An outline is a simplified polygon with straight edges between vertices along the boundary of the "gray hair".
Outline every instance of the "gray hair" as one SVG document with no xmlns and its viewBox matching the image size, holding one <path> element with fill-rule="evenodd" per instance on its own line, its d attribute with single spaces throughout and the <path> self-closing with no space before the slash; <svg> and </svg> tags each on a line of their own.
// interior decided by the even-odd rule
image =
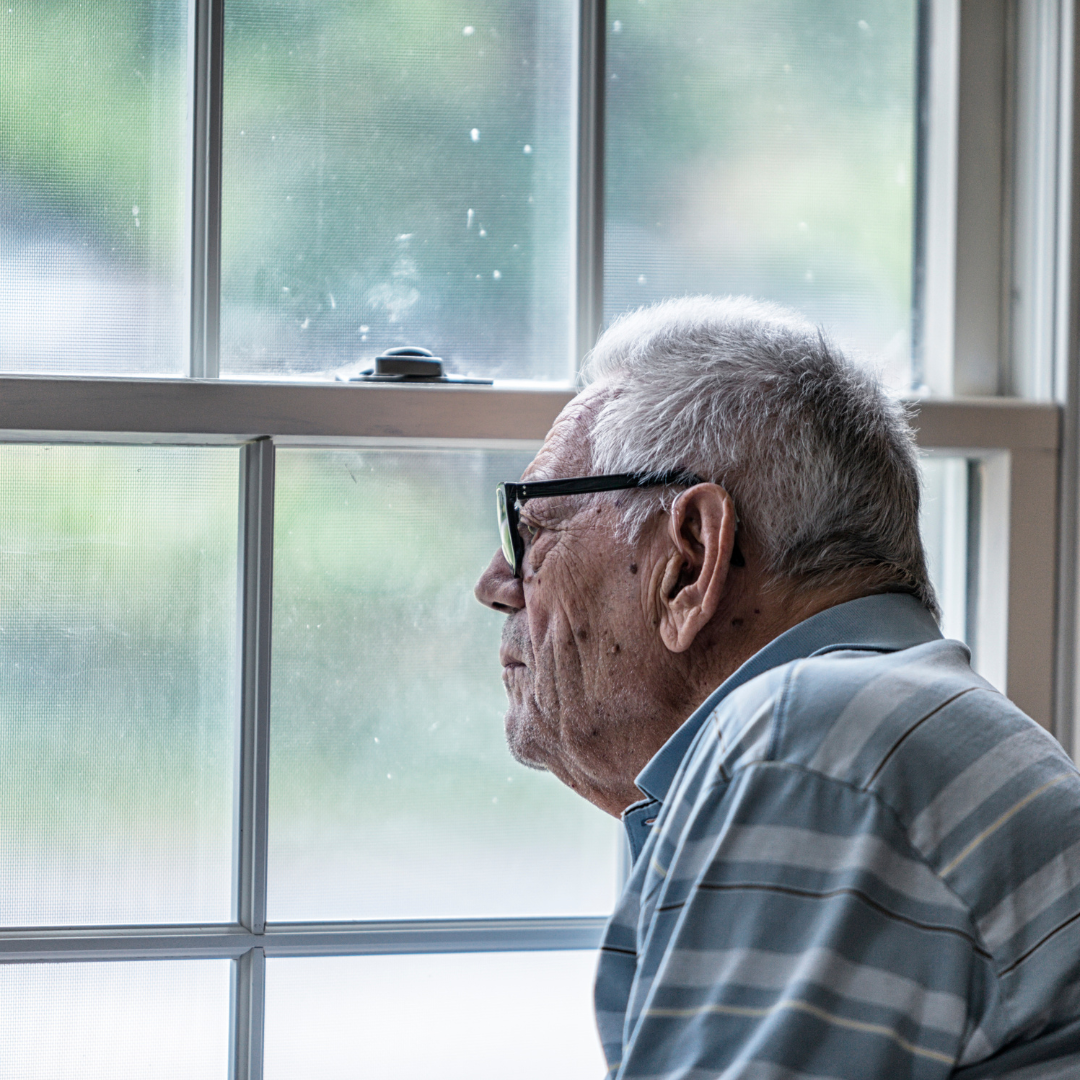
<svg viewBox="0 0 1080 1080">
<path fill-rule="evenodd" d="M 853 364 L 815 327 L 785 308 L 748 299 L 699 296 L 667 301 L 620 317 L 602 336 L 584 363 L 583 379 L 608 389 L 589 434 L 594 473 L 689 471 L 726 487 L 739 514 L 739 530 L 761 556 L 770 579 L 804 589 L 854 584 L 870 591 L 909 592 L 937 617 L 939 613 L 919 532 L 920 474 L 913 436 L 903 404 L 889 397 L 871 373 Z M 677 487 L 617 500 L 624 509 L 624 526 L 635 540 L 655 512 L 671 504 Z"/>
</svg>

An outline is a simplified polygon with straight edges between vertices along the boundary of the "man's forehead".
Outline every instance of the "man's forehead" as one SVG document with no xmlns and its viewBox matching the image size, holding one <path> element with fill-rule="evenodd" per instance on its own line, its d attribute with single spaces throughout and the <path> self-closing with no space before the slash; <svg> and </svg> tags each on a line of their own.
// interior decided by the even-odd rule
<svg viewBox="0 0 1080 1080">
<path fill-rule="evenodd" d="M 545 438 L 543 445 L 523 474 L 523 479 L 553 479 L 589 474 L 590 454 L 589 433 L 596 413 L 606 398 L 601 386 L 590 386 L 569 402 L 559 414 Z"/>
</svg>

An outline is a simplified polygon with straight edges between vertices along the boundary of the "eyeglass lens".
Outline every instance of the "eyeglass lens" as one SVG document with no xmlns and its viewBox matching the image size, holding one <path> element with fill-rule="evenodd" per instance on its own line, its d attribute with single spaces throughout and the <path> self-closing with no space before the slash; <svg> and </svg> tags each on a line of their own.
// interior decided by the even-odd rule
<svg viewBox="0 0 1080 1080">
<path fill-rule="evenodd" d="M 517 562 L 515 548 L 513 540 L 509 508 L 505 488 L 500 484 L 497 488 L 497 512 L 500 535 L 503 554 L 513 573 L 517 575 Z"/>
</svg>

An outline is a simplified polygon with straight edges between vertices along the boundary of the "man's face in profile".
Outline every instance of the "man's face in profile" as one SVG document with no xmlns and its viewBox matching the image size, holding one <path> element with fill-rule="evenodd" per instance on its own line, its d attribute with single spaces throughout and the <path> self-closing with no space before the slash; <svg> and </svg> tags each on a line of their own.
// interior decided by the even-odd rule
<svg viewBox="0 0 1080 1080">
<path fill-rule="evenodd" d="M 507 613 L 500 654 L 508 700 L 505 727 L 509 747 L 516 760 L 535 768 L 547 768 L 575 788 L 578 771 L 592 772 L 602 759 L 605 769 L 622 738 L 618 731 L 631 723 L 649 694 L 642 689 L 650 674 L 650 656 L 656 645 L 642 601 L 641 583 L 651 574 L 646 543 L 636 552 L 617 531 L 619 509 L 599 494 L 529 500 L 521 509 L 521 531 L 526 546 L 520 579 L 514 577 L 500 550 L 479 580 L 476 591 L 480 601 Z M 603 398 L 602 391 L 592 388 L 573 400 L 561 413 L 522 479 L 554 479 L 591 474 L 587 429 Z M 638 493 L 619 493 L 632 499 Z"/>
</svg>

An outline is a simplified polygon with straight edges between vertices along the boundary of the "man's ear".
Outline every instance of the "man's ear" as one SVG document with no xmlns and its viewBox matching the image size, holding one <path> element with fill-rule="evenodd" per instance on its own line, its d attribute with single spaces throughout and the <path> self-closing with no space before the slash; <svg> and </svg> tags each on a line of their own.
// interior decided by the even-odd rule
<svg viewBox="0 0 1080 1080">
<path fill-rule="evenodd" d="M 735 545 L 736 515 L 731 497 L 723 487 L 706 482 L 680 493 L 671 508 L 668 525 L 666 566 L 659 585 L 660 593 L 655 599 L 660 615 L 659 631 L 664 645 L 672 652 L 685 652 L 717 611 L 726 586 Z"/>
</svg>

